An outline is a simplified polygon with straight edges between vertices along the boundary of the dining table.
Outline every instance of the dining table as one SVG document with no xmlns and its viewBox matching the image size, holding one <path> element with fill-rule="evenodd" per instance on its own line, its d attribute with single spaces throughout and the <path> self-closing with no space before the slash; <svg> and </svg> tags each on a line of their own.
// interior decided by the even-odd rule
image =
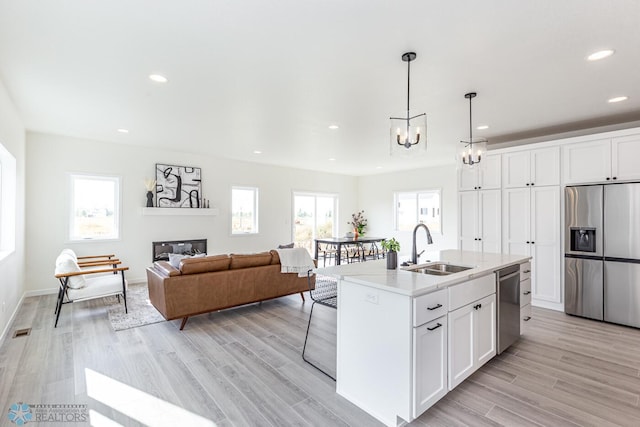
<svg viewBox="0 0 640 427">
<path fill-rule="evenodd" d="M 314 259 L 318 259 L 319 248 L 320 244 L 330 244 L 336 246 L 336 265 L 341 265 L 341 260 L 342 246 L 354 245 L 358 245 L 366 243 L 377 243 L 385 240 L 385 238 L 364 236 L 361 235 L 357 237 L 333 237 L 315 238 Z"/>
</svg>

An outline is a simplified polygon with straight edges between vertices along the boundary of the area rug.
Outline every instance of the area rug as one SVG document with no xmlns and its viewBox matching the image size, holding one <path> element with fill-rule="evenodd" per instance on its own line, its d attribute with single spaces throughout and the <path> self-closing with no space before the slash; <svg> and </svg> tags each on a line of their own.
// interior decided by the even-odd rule
<svg viewBox="0 0 640 427">
<path fill-rule="evenodd" d="M 127 297 L 128 313 L 125 313 L 124 306 L 122 299 L 119 303 L 115 296 L 108 298 L 109 307 L 108 310 L 108 318 L 114 330 L 119 331 L 155 323 L 161 322 L 165 320 L 162 316 L 149 301 L 147 284 L 129 286 L 127 290 Z"/>
</svg>

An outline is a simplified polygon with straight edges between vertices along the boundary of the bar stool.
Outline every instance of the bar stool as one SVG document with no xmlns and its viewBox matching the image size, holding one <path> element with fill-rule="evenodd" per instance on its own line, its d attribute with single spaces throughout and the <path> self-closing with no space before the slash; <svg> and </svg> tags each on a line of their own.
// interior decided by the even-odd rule
<svg viewBox="0 0 640 427">
<path fill-rule="evenodd" d="M 330 308 L 337 309 L 338 304 L 337 297 L 337 280 L 330 277 L 320 275 L 316 275 L 315 280 L 315 287 L 313 284 L 311 279 L 313 274 L 313 270 L 308 270 L 308 280 L 310 296 L 313 301 L 309 317 L 309 319 L 302 355 L 303 360 L 323 373 L 335 381 L 336 379 L 328 373 L 310 361 L 305 356 L 306 348 L 309 335 L 309 331 L 314 308 L 316 303 Z"/>
</svg>

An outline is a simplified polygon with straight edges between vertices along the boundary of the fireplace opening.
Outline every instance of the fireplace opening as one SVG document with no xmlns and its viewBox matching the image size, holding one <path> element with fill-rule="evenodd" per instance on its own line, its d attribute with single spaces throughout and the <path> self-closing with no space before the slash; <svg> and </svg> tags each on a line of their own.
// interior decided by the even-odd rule
<svg viewBox="0 0 640 427">
<path fill-rule="evenodd" d="M 153 262 L 158 261 L 169 261 L 169 254 L 181 254 L 188 255 L 207 254 L 207 239 L 197 239 L 195 240 L 186 240 L 166 241 L 152 242 L 152 248 L 153 252 L 152 254 Z"/>
</svg>

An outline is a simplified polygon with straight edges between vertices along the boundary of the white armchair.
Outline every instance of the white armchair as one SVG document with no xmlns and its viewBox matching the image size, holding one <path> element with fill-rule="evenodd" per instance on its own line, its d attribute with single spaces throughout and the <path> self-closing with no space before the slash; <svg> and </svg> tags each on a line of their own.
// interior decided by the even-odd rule
<svg viewBox="0 0 640 427">
<path fill-rule="evenodd" d="M 127 312 L 126 291 L 128 286 L 124 272 L 129 268 L 120 266 L 121 262 L 113 255 L 105 255 L 77 257 L 73 251 L 66 249 L 57 257 L 56 264 L 55 277 L 59 280 L 60 284 L 55 312 L 56 318 L 54 327 L 56 328 L 63 304 L 110 296 L 117 295 L 119 300 L 122 294 L 126 313 Z"/>
</svg>

